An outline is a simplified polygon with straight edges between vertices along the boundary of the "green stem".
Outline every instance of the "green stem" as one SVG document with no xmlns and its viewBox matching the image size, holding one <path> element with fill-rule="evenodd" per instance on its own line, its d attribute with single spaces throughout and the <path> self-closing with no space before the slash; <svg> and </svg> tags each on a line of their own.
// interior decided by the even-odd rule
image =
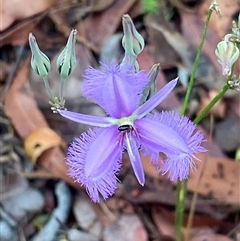
<svg viewBox="0 0 240 241">
<path fill-rule="evenodd" d="M 185 203 L 187 187 L 187 183 L 188 183 L 187 179 L 181 182 L 178 178 L 177 185 L 177 202 L 175 214 L 176 216 L 176 224 L 175 222 L 176 230 L 176 241 L 181 241 L 182 239 L 182 235 L 181 228 L 182 230 L 184 211 Z M 208 13 L 203 32 L 201 38 L 200 44 L 198 48 L 197 54 L 193 65 L 193 69 L 191 75 L 187 90 L 184 100 L 181 112 L 181 116 L 185 114 L 190 97 L 194 82 L 196 73 L 200 58 L 204 42 L 206 38 L 207 31 L 213 10 L 209 9 Z"/>
<path fill-rule="evenodd" d="M 185 201 L 187 188 L 187 179 L 183 180 L 185 181 L 179 181 L 178 179 L 177 186 L 177 203 L 175 212 L 175 216 L 176 234 L 176 241 L 181 241 L 182 239 L 182 232 L 181 234 L 183 218 L 185 205 Z"/>
<path fill-rule="evenodd" d="M 222 89 L 220 91 L 210 102 L 199 115 L 195 118 L 194 123 L 197 124 L 205 117 L 208 112 L 223 96 L 229 88 L 229 84 L 226 83 Z M 188 221 L 187 226 L 185 241 L 188 241 L 189 239 L 190 233 L 190 229 L 192 225 L 194 213 L 195 213 L 195 206 L 197 201 L 198 195 L 197 189 L 195 189 L 190 209 Z"/>
<path fill-rule="evenodd" d="M 196 73 L 199 62 L 201 55 L 202 50 L 204 42 L 206 38 L 207 31 L 209 24 L 211 15 L 213 11 L 214 10 L 209 9 L 209 10 L 206 21 L 203 32 L 201 39 L 200 45 L 199 45 L 196 57 L 194 62 L 193 69 L 191 74 L 190 79 L 187 90 L 186 95 L 184 100 L 183 105 L 181 112 L 181 115 L 184 115 L 186 111 L 190 96 L 193 86 Z"/>
<path fill-rule="evenodd" d="M 63 104 L 64 103 L 63 94 L 65 81 L 66 79 L 61 77 L 59 95 L 59 99 L 61 104 Z"/>
<path fill-rule="evenodd" d="M 54 104 L 55 102 L 56 101 L 54 96 L 51 91 L 48 80 L 46 77 L 43 77 L 44 82 L 45 86 L 45 88 L 49 96 L 53 102 Z"/>
<path fill-rule="evenodd" d="M 178 180 L 177 185 L 177 202 L 175 215 L 176 215 L 176 241 L 181 241 L 182 236 L 181 232 L 183 220 L 184 209 L 185 201 L 187 190 L 187 185 L 188 181 L 187 179 L 183 181 Z M 229 88 L 229 84 L 227 82 L 220 91 L 211 101 L 202 111 L 199 115 L 195 118 L 194 123 L 197 124 L 206 116 L 209 111 L 223 96 Z M 191 212 L 193 216 L 194 211 L 193 209 Z"/>
<path fill-rule="evenodd" d="M 197 124 L 206 116 L 209 111 L 217 102 L 218 101 L 220 100 L 229 88 L 229 84 L 227 82 L 220 91 L 211 101 L 199 114 L 194 120 L 194 123 Z"/>
</svg>

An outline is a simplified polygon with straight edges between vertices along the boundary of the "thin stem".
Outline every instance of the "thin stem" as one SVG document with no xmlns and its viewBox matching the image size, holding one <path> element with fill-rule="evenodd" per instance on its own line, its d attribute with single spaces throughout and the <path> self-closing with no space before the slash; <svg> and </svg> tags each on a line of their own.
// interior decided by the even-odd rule
<svg viewBox="0 0 240 241">
<path fill-rule="evenodd" d="M 195 212 L 195 209 L 198 197 L 198 191 L 199 185 L 201 181 L 206 165 L 206 161 L 203 162 L 203 167 L 201 169 L 199 177 L 197 181 L 197 183 L 195 187 L 191 203 L 189 214 L 187 222 L 186 230 L 185 235 L 184 241 L 189 241 L 190 236 L 190 232 L 192 225 Z M 212 115 L 211 116 L 212 118 Z M 212 121 L 213 123 L 213 120 Z"/>
<path fill-rule="evenodd" d="M 177 185 L 177 196 L 178 200 L 176 210 L 176 233 L 177 235 L 176 240 L 179 241 L 181 240 L 181 231 L 183 219 L 184 207 L 185 200 L 188 180 L 184 180 L 184 183 L 178 180 Z M 227 82 L 220 91 L 211 101 L 202 111 L 199 115 L 195 118 L 194 123 L 197 124 L 204 118 L 209 111 L 223 96 L 229 88 L 229 84 Z M 193 202 L 190 209 L 190 213 L 187 227 L 190 229 L 192 223 L 193 217 L 195 210 L 195 204 L 198 196 L 197 192 L 194 192 L 194 194 L 192 202 Z"/>
<path fill-rule="evenodd" d="M 181 112 L 182 115 L 184 115 L 186 111 L 190 96 L 193 86 L 195 77 L 201 54 L 204 42 L 206 38 L 207 31 L 209 24 L 211 15 L 213 11 L 214 10 L 209 9 L 206 21 L 202 35 L 200 44 L 198 48 L 197 54 L 194 62 L 193 69 L 191 74 L 190 79 L 187 90 L 183 105 Z"/>
<path fill-rule="evenodd" d="M 182 234 L 181 229 L 182 231 L 182 226 L 184 211 L 185 200 L 186 196 L 187 184 L 187 179 L 183 180 L 185 181 L 179 181 L 178 179 L 177 186 L 177 203 L 175 212 L 175 216 L 176 234 L 176 241 L 181 241 L 182 239 Z"/>
<path fill-rule="evenodd" d="M 59 96 L 60 103 L 63 104 L 64 103 L 63 94 L 64 87 L 65 81 L 66 79 L 61 77 L 60 85 Z"/>
<path fill-rule="evenodd" d="M 206 165 L 206 161 L 203 162 L 203 167 L 201 169 L 199 177 L 197 181 L 197 183 L 194 189 L 194 191 L 191 203 L 189 214 L 187 222 L 186 230 L 185 234 L 185 238 L 184 241 L 189 241 L 190 236 L 190 232 L 192 225 L 194 217 L 196 204 L 197 203 L 198 195 L 199 184 L 200 184 L 203 174 L 205 170 Z M 214 124 L 214 119 L 213 115 L 210 115 L 210 120 L 211 124 L 210 125 L 211 127 L 210 136 L 212 136 L 212 128 Z"/>
<path fill-rule="evenodd" d="M 55 102 L 56 101 L 54 96 L 51 91 L 48 80 L 46 77 L 43 77 L 44 82 L 45 86 L 45 88 L 49 96 L 53 102 L 54 104 Z"/>
<path fill-rule="evenodd" d="M 197 117 L 195 118 L 194 123 L 197 124 L 203 119 L 208 112 L 223 96 L 229 88 L 229 84 L 226 83 L 222 89 L 220 91 L 211 101 Z M 195 213 L 195 208 L 198 196 L 198 192 L 197 191 L 198 187 L 197 188 L 194 192 L 190 209 L 189 216 L 187 224 L 187 230 L 186 234 L 185 241 L 188 241 L 189 239 L 190 229 L 192 225 L 194 213 Z M 197 186 L 199 185 L 200 179 L 199 180 Z"/>
<path fill-rule="evenodd" d="M 197 124 L 206 116 L 209 111 L 223 96 L 229 88 L 229 84 L 227 82 L 220 91 L 211 101 L 199 114 L 194 120 L 193 122 L 196 124 Z"/>
<path fill-rule="evenodd" d="M 182 229 L 184 211 L 186 194 L 187 188 L 187 183 L 188 183 L 187 179 L 183 181 L 183 182 L 178 179 L 177 184 L 177 198 L 176 213 L 175 211 L 176 217 L 176 224 L 175 222 L 176 228 L 176 241 L 180 241 L 182 240 L 182 236 L 181 227 Z M 181 111 L 181 115 L 185 114 L 190 97 L 194 82 L 196 73 L 200 58 L 204 42 L 206 38 L 207 31 L 212 13 L 214 11 L 211 9 L 209 9 L 208 13 L 203 32 L 201 38 L 200 44 L 198 48 L 197 54 L 193 65 L 193 68 L 188 86 L 186 94 Z"/>
</svg>

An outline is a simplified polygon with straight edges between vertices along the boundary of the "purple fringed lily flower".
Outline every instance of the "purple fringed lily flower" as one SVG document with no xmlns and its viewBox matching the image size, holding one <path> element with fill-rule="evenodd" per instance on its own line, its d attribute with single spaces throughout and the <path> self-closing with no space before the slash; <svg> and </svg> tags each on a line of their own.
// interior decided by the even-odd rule
<svg viewBox="0 0 240 241">
<path fill-rule="evenodd" d="M 85 97 L 92 99 L 108 113 L 109 117 L 101 117 L 86 115 L 65 110 L 60 110 L 59 113 L 63 116 L 69 119 L 80 123 L 92 125 L 97 127 L 83 134 L 73 142 L 69 148 L 67 158 L 67 162 L 70 167 L 70 175 L 78 182 L 86 186 L 87 191 L 89 195 L 94 202 L 99 202 L 100 198 L 100 193 L 104 199 L 112 195 L 117 187 L 117 179 L 116 174 L 121 167 L 122 154 L 125 149 L 127 151 L 135 174 L 138 181 L 143 186 L 145 182 L 145 178 L 139 150 L 150 157 L 153 164 L 159 167 L 160 163 L 162 173 L 168 173 L 171 180 L 179 179 L 182 180 L 188 177 L 190 168 L 194 167 L 193 157 L 195 153 L 206 151 L 201 145 L 204 137 L 199 131 L 196 131 L 196 126 L 186 117 L 181 118 L 179 115 L 173 112 L 165 112 L 154 114 L 149 114 L 157 105 L 165 99 L 177 84 L 177 79 L 172 80 L 154 95 L 150 99 L 140 106 L 138 104 L 142 96 L 142 92 L 148 81 L 147 75 L 142 72 L 134 73 L 130 67 L 120 67 L 116 65 L 102 65 L 101 70 L 97 70 L 91 67 L 86 70 L 83 91 Z M 166 160 L 159 160 L 159 152 L 165 153 Z"/>
</svg>

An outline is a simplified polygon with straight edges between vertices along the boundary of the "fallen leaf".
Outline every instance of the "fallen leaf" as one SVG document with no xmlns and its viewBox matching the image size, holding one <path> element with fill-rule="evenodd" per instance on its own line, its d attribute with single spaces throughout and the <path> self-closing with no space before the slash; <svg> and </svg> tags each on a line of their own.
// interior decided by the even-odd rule
<svg viewBox="0 0 240 241">
<path fill-rule="evenodd" d="M 202 161 L 196 161 L 196 170 L 192 170 L 189 177 L 188 184 L 188 190 L 193 192 L 195 190 L 204 197 L 208 198 L 211 204 L 213 200 L 227 204 L 230 204 L 238 206 L 240 205 L 240 191 L 238 187 L 240 186 L 240 163 L 228 158 L 214 157 L 207 154 L 200 154 L 196 156 Z M 167 178 L 167 174 L 163 176 L 157 173 L 156 169 L 153 165 L 149 164 L 150 160 L 144 156 L 142 156 L 142 159 L 145 172 L 152 176 L 154 178 L 158 180 L 163 180 Z M 198 180 L 200 177 L 200 182 Z M 168 200 L 171 201 L 171 199 Z"/>
<path fill-rule="evenodd" d="M 225 0 L 218 0 L 217 3 L 219 6 L 220 11 L 222 16 L 220 18 L 214 11 L 213 13 L 210 20 L 210 27 L 214 29 L 220 39 L 223 38 L 226 33 L 230 30 L 233 17 L 239 10 L 240 4 L 238 0 L 231 0 L 231 2 L 229 2 Z M 207 16 L 207 12 L 211 4 L 212 0 L 207 0 L 202 2 L 202 3 L 199 7 L 197 15 L 200 20 L 205 21 Z"/>
<path fill-rule="evenodd" d="M 1 0 L 1 5 L 0 10 L 1 20 L 0 31 L 2 31 L 9 27 L 12 23 L 18 20 L 21 20 L 34 15 L 43 11 L 51 7 L 53 3 L 53 0 L 37 0 L 33 1 L 29 0 L 17 0 L 11 1 L 5 0 Z"/>
<path fill-rule="evenodd" d="M 155 204 L 152 209 L 152 215 L 154 222 L 156 225 L 162 239 L 167 239 L 175 240 L 176 231 L 175 230 L 175 212 L 174 210 L 170 210 L 167 208 L 161 205 L 156 206 Z M 218 228 L 218 230 L 220 230 L 224 232 L 229 232 L 229 231 L 233 226 L 234 225 L 231 226 L 228 222 L 220 220 L 217 219 L 212 217 L 208 214 L 204 215 L 200 214 L 195 214 L 193 220 L 193 224 L 191 229 L 191 233 L 192 235 L 197 233 L 200 231 L 205 231 L 206 229 L 211 231 L 211 233 L 213 232 L 212 227 Z M 182 233 L 185 237 L 187 229 L 186 226 L 188 218 L 188 214 L 185 214 L 184 217 L 183 222 Z"/>
<path fill-rule="evenodd" d="M 116 221 L 106 227 L 103 233 L 103 240 L 106 241 L 113 241 L 111 240 L 118 241 L 146 241 L 148 240 L 147 233 L 143 225 L 139 219 L 137 215 L 134 214 L 130 215 L 122 214 Z"/>
<path fill-rule="evenodd" d="M 39 127 L 48 127 L 48 124 L 39 110 L 36 103 L 31 95 L 31 91 L 26 83 L 27 83 L 28 77 L 27 77 L 29 69 L 30 63 L 30 58 L 28 58 L 23 65 L 19 70 L 8 92 L 4 101 L 5 109 L 6 113 L 11 119 L 15 129 L 22 138 L 26 138 L 33 130 Z"/>
<path fill-rule="evenodd" d="M 190 174 L 188 185 L 188 189 L 192 191 L 197 190 L 199 194 L 209 198 L 210 203 L 212 199 L 225 203 L 240 206 L 240 188 L 239 190 L 240 183 L 240 163 L 228 158 L 223 158 L 210 156 L 206 154 L 200 154 L 196 156 L 202 161 L 196 161 L 196 170 L 192 170 Z M 200 181 L 198 187 L 197 186 L 198 180 L 200 177 Z"/>
<path fill-rule="evenodd" d="M 144 72 L 148 73 L 152 67 L 155 63 L 154 60 L 151 55 L 151 50 L 149 46 L 145 46 L 144 50 L 141 53 L 138 57 L 138 62 L 141 70 L 146 71 Z M 177 109 L 180 105 L 180 103 L 177 98 L 173 91 L 168 96 L 160 105 L 163 109 Z M 157 90 L 158 90 L 161 88 L 165 85 L 166 85 L 167 81 L 164 75 L 160 70 L 156 80 Z"/>
<path fill-rule="evenodd" d="M 79 34 L 80 35 L 85 37 L 85 39 L 95 46 L 99 52 L 105 41 L 115 32 L 119 25 L 122 19 L 122 15 L 128 12 L 128 11 L 131 7 L 136 1 L 137 0 L 116 0 L 109 8 L 104 11 L 97 13 L 95 13 L 89 16 L 82 21 L 78 23 L 77 29 Z"/>
<path fill-rule="evenodd" d="M 174 224 L 172 221 L 173 220 L 169 220 L 169 216 L 167 212 L 166 211 L 164 212 L 162 207 L 158 206 L 159 207 L 153 206 L 152 211 L 152 215 L 154 222 L 156 225 L 161 238 L 162 239 L 168 239 L 175 240 L 176 236 L 176 232 Z"/>
<path fill-rule="evenodd" d="M 208 92 L 208 93 L 201 91 L 199 91 L 200 97 L 201 99 L 200 104 L 198 108 L 197 115 L 205 108 L 218 93 L 219 91 L 213 89 Z M 226 109 L 226 104 L 224 100 L 222 99 L 220 99 L 211 109 L 208 114 L 212 114 L 214 117 L 219 118 L 223 118 L 225 117 Z"/>
<path fill-rule="evenodd" d="M 28 71 L 30 64 L 30 57 L 24 63 L 18 72 L 7 94 L 4 102 L 5 106 L 5 111 L 9 118 L 11 118 L 12 123 L 15 129 L 21 138 L 24 139 L 33 131 L 40 128 L 48 128 L 48 125 L 43 115 L 39 109 L 36 102 L 33 97 L 31 90 L 27 84 L 28 76 L 27 78 Z M 67 165 L 65 161 L 65 154 L 60 148 L 56 146 L 47 150 L 39 157 L 38 164 L 42 166 L 52 173 L 55 178 L 59 178 L 64 180 L 74 186 L 78 189 L 82 189 L 80 185 L 74 182 L 74 181 L 68 174 L 68 169 Z"/>
<path fill-rule="evenodd" d="M 226 236 L 218 234 L 213 233 L 213 231 L 207 230 L 201 230 L 201 231 L 194 235 L 190 240 L 191 241 L 233 241 L 233 240 Z"/>
<path fill-rule="evenodd" d="M 187 39 L 188 43 L 196 49 L 197 49 L 199 44 L 200 40 L 204 27 L 204 20 L 200 19 L 198 15 L 190 13 L 182 12 L 180 12 L 181 16 L 181 24 L 182 34 L 185 39 Z M 218 35 L 217 37 L 215 30 L 213 28 L 209 27 L 207 32 L 206 39 L 203 46 L 203 51 L 202 49 L 203 54 L 209 58 L 214 67 L 221 76 L 221 72 L 222 74 L 221 66 L 218 62 L 215 54 L 215 50 L 218 43 L 221 39 Z"/>
</svg>

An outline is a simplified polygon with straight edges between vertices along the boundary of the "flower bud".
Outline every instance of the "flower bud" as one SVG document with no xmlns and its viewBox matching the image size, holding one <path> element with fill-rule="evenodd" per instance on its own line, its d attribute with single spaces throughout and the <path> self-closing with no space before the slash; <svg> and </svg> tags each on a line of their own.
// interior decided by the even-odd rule
<svg viewBox="0 0 240 241">
<path fill-rule="evenodd" d="M 218 61 L 222 66 L 222 74 L 225 75 L 231 75 L 231 69 L 234 63 L 236 62 L 240 55 L 239 50 L 235 44 L 233 42 L 224 40 L 220 42 L 219 42 L 215 51 L 215 53 L 218 59 Z"/>
<path fill-rule="evenodd" d="M 140 101 L 140 105 L 147 101 L 150 98 L 155 94 L 157 89 L 156 86 L 156 79 L 160 70 L 160 64 L 154 64 L 150 71 L 149 70 L 148 77 L 149 81 L 148 83 L 144 89 L 142 93 L 142 97 Z"/>
<path fill-rule="evenodd" d="M 122 41 L 122 44 L 125 50 L 125 56 L 122 62 L 122 64 L 124 64 L 134 66 L 136 63 L 136 58 L 139 53 L 141 53 L 144 47 L 144 40 L 142 36 L 138 33 L 129 15 L 124 15 L 122 20 L 123 24 L 123 28 L 124 34 Z"/>
<path fill-rule="evenodd" d="M 71 74 L 74 69 L 76 65 L 75 45 L 76 39 L 77 30 L 72 30 L 68 39 L 67 43 L 65 47 L 59 56 L 57 60 L 57 68 L 61 77 L 64 79 L 65 79 Z"/>
<path fill-rule="evenodd" d="M 48 74 L 50 70 L 50 61 L 49 59 L 39 48 L 35 38 L 31 32 L 29 35 L 29 43 L 32 54 L 31 62 L 31 66 L 34 71 L 40 76 L 42 77 L 46 77 Z"/>
</svg>

